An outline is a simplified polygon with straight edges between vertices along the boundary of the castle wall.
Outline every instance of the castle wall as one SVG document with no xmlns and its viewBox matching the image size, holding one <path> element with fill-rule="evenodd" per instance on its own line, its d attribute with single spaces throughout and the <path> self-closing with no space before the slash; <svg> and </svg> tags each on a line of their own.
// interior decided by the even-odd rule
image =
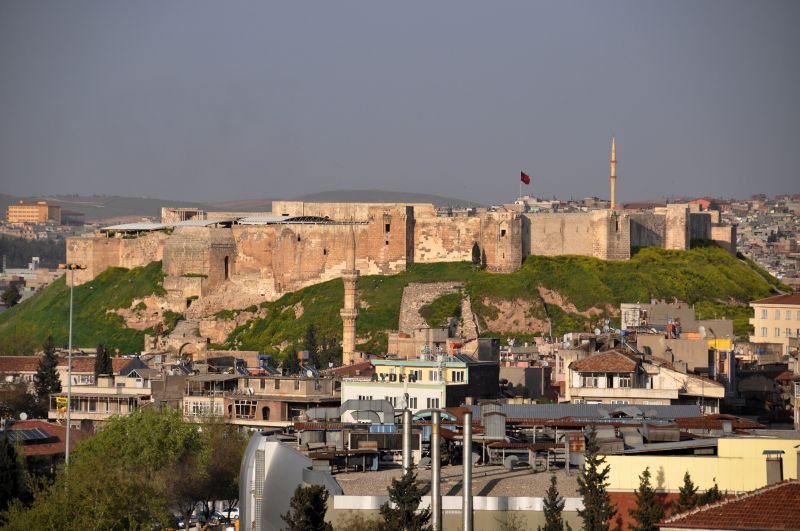
<svg viewBox="0 0 800 531">
<path fill-rule="evenodd" d="M 359 221 L 364 221 L 386 212 L 390 212 L 396 215 L 402 212 L 415 217 L 432 217 L 436 215 L 435 208 L 432 204 L 426 203 L 323 203 L 296 201 L 272 201 L 272 215 L 302 216 L 313 216 L 328 217 L 333 220 L 340 221 L 354 220 Z"/>
<path fill-rule="evenodd" d="M 689 210 L 687 204 L 667 204 L 665 211 L 665 223 L 666 227 L 665 232 L 664 248 L 670 250 L 687 250 L 690 246 L 690 231 Z"/>
<path fill-rule="evenodd" d="M 235 242 L 230 228 L 201 227 L 178 227 L 168 240 L 164 248 L 163 269 L 167 276 L 176 277 L 198 275 L 205 275 L 202 284 L 203 295 L 213 290 L 234 273 L 235 269 Z"/>
<path fill-rule="evenodd" d="M 722 247 L 735 256 L 737 252 L 737 230 L 736 225 L 712 225 L 711 230 L 711 239 L 713 240 Z"/>
<path fill-rule="evenodd" d="M 666 227 L 666 219 L 665 215 L 659 215 L 652 212 L 636 212 L 629 214 L 630 220 L 630 241 L 632 247 L 662 247 L 664 243 Z"/>
<path fill-rule="evenodd" d="M 86 270 L 76 270 L 74 280 L 76 285 L 90 281 L 109 267 L 118 267 L 131 268 L 144 266 L 154 261 L 160 261 L 163 257 L 164 244 L 167 238 L 166 234 L 162 232 L 154 232 L 140 235 L 134 238 L 110 237 L 103 235 L 94 235 L 90 237 L 67 237 L 67 262 L 80 264 L 86 266 Z"/>
<path fill-rule="evenodd" d="M 470 217 L 426 217 L 414 219 L 414 247 L 413 262 L 420 263 L 471 261 L 473 243 L 481 243 L 481 219 L 475 215 Z"/>
<path fill-rule="evenodd" d="M 690 222 L 690 240 L 711 240 L 711 232 L 712 222 L 711 215 L 707 212 L 692 212 L 689 214 Z"/>
<path fill-rule="evenodd" d="M 592 241 L 594 237 L 593 222 L 591 215 L 587 211 L 578 213 L 536 213 L 522 214 L 529 222 L 530 232 L 524 235 L 527 241 L 522 246 L 528 248 L 531 255 L 549 256 L 570 255 L 593 256 Z"/>
<path fill-rule="evenodd" d="M 486 265 L 488 270 L 496 272 L 510 272 L 518 270 L 522 262 L 521 243 L 522 233 L 522 224 L 520 214 L 511 211 L 499 210 L 482 212 L 480 216 L 481 224 L 481 239 L 479 244 L 486 257 Z"/>
<path fill-rule="evenodd" d="M 605 260 L 626 260 L 630 258 L 630 220 L 628 214 L 607 210 L 591 211 L 594 234 L 592 245 L 592 256 Z"/>
</svg>

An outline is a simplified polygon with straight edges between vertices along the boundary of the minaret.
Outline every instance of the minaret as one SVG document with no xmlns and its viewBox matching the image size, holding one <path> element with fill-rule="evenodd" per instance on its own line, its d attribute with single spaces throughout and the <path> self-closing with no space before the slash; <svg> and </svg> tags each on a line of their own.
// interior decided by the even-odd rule
<svg viewBox="0 0 800 531">
<path fill-rule="evenodd" d="M 616 160 L 615 143 L 615 139 L 612 135 L 611 157 L 610 166 L 610 209 L 614 211 L 616 203 L 615 201 L 616 183 Z"/>
<path fill-rule="evenodd" d="M 356 324 L 358 315 L 356 291 L 359 272 L 356 268 L 355 258 L 356 254 L 356 246 L 354 229 L 354 225 L 350 224 L 350 239 L 347 253 L 346 270 L 342 272 L 342 276 L 344 287 L 344 308 L 339 312 L 343 322 L 342 361 L 345 366 L 353 364 L 357 358 L 357 354 L 355 349 L 356 329 Z"/>
</svg>

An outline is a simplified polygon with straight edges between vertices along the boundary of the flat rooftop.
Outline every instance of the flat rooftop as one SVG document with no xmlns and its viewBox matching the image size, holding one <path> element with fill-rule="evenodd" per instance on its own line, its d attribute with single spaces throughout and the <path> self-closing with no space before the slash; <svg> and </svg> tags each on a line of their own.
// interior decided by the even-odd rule
<svg viewBox="0 0 800 531">
<path fill-rule="evenodd" d="M 474 496 L 511 496 L 544 497 L 549 486 L 551 472 L 533 473 L 529 467 L 520 468 L 510 471 L 501 466 L 474 466 L 472 491 Z M 384 470 L 363 472 L 338 473 L 333 476 L 341 487 L 345 495 L 368 496 L 388 496 L 388 488 L 391 484 L 392 479 L 399 479 L 402 475 L 402 467 Z M 446 465 L 441 468 L 441 492 L 443 496 L 454 496 L 462 494 L 463 469 L 461 465 L 455 466 Z M 566 497 L 579 497 L 577 480 L 578 469 L 571 470 L 571 475 L 567 475 L 566 471 L 560 468 L 555 470 L 560 495 Z M 418 479 L 427 489 L 430 483 L 431 475 L 430 469 L 416 469 Z"/>
</svg>

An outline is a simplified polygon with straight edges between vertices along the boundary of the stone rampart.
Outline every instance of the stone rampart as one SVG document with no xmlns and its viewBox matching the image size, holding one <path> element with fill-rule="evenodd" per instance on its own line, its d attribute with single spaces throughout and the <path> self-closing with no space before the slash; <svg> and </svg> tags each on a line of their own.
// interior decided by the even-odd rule
<svg viewBox="0 0 800 531">
<path fill-rule="evenodd" d="M 131 268 L 144 266 L 154 261 L 162 261 L 165 242 L 167 238 L 166 234 L 159 231 L 132 237 L 97 235 L 67 238 L 67 262 L 84 265 L 86 270 L 75 270 L 75 284 L 77 285 L 90 281 L 109 267 L 118 267 Z"/>
<path fill-rule="evenodd" d="M 411 334 L 416 329 L 429 327 L 428 325 L 419 313 L 419 309 L 424 305 L 429 304 L 441 296 L 450 293 L 457 292 L 464 286 L 460 283 L 456 282 L 436 282 L 432 283 L 409 283 L 404 289 L 402 297 L 399 321 L 398 326 L 398 330 L 407 334 Z"/>
<path fill-rule="evenodd" d="M 660 215 L 656 214 L 651 211 L 633 212 L 629 214 L 630 218 L 630 238 L 632 247 L 662 247 L 664 244 L 666 225 L 666 220 L 665 215 Z"/>
<path fill-rule="evenodd" d="M 665 233 L 664 248 L 670 250 L 687 250 L 690 246 L 690 230 L 689 209 L 687 204 L 670 204 L 666 206 L 665 223 Z"/>
<path fill-rule="evenodd" d="M 722 247 L 735 256 L 737 252 L 737 229 L 736 225 L 712 225 L 711 230 L 711 239 L 713 240 Z"/>
<path fill-rule="evenodd" d="M 709 212 L 691 212 L 689 216 L 690 220 L 690 240 L 710 240 L 712 237 L 712 220 Z"/>
<path fill-rule="evenodd" d="M 428 217 L 416 219 L 414 226 L 414 263 L 420 263 L 470 261 L 473 244 L 481 242 L 481 219 L 475 215 L 471 217 Z"/>
</svg>

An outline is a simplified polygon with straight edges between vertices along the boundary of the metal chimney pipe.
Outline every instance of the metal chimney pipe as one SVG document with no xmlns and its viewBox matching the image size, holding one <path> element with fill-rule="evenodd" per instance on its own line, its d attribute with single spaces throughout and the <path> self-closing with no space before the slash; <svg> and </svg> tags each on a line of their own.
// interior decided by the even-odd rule
<svg viewBox="0 0 800 531">
<path fill-rule="evenodd" d="M 432 418 L 431 451 L 432 468 L 431 491 L 431 499 L 432 527 L 433 531 L 441 531 L 442 527 L 441 494 L 440 490 L 441 470 L 440 441 L 440 411 L 432 411 Z"/>
<path fill-rule="evenodd" d="M 473 531 L 473 514 L 472 479 L 472 413 L 468 411 L 464 413 L 463 422 L 463 499 L 462 507 L 463 519 L 463 531 Z"/>
<path fill-rule="evenodd" d="M 412 440 L 412 415 L 411 410 L 405 409 L 403 412 L 403 430 L 402 445 L 403 459 L 402 463 L 404 475 L 410 473 L 413 465 L 412 448 L 411 450 Z"/>
</svg>

